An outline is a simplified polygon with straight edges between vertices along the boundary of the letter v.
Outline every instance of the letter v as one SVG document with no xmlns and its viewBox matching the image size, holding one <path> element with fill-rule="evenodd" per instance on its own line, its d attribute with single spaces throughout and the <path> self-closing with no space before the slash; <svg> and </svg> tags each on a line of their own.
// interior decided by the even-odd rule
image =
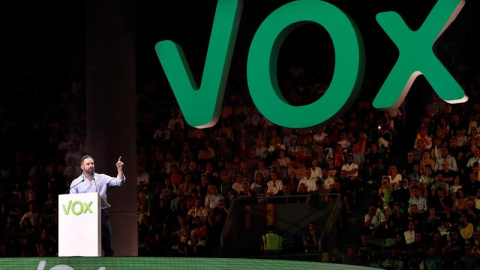
<svg viewBox="0 0 480 270">
<path fill-rule="evenodd" d="M 373 106 L 380 109 L 392 108 L 396 108 L 400 106 L 415 80 L 418 75 L 423 74 L 440 98 L 449 103 L 461 103 L 466 102 L 468 98 L 460 86 L 437 58 L 433 51 L 433 45 L 446 29 L 455 19 L 465 4 L 464 0 L 439 0 L 436 4 L 421 27 L 416 31 L 410 30 L 398 13 L 392 12 L 379 13 L 377 16 L 377 21 L 389 36 L 399 49 L 399 58 L 373 102 Z"/>
<path fill-rule="evenodd" d="M 224 94 L 234 47 L 235 43 L 243 5 L 243 0 L 219 0 L 217 4 L 215 15 L 200 88 L 198 88 L 182 49 L 179 45 L 170 40 L 158 42 L 155 47 L 156 52 L 187 123 L 192 126 L 198 128 L 206 128 L 214 126 L 217 123 Z"/>
<path fill-rule="evenodd" d="M 68 204 L 68 208 L 66 208 L 64 204 L 62 205 L 65 215 L 68 215 L 70 211 L 72 203 L 71 199 Z"/>
</svg>

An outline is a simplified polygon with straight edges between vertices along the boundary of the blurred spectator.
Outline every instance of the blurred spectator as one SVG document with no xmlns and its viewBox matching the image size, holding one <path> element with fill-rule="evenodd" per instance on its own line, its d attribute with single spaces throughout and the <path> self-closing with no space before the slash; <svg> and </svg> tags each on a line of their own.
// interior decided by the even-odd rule
<svg viewBox="0 0 480 270">
<path fill-rule="evenodd" d="M 269 196 L 274 196 L 279 195 L 280 197 L 283 193 L 283 183 L 281 180 L 277 179 L 277 174 L 275 171 L 271 171 L 273 172 L 270 172 L 270 179 L 267 183 L 267 190 L 266 195 Z"/>
<path fill-rule="evenodd" d="M 137 186 L 141 187 L 144 186 L 148 186 L 150 182 L 150 175 L 146 170 L 146 168 L 144 164 L 138 164 L 137 167 L 137 177 L 136 182 L 137 180 Z"/>
<path fill-rule="evenodd" d="M 365 216 L 363 226 L 363 232 L 370 237 L 380 238 L 385 237 L 386 231 L 386 227 L 387 221 L 384 214 L 383 213 L 375 204 L 369 206 L 367 214 Z"/>
<path fill-rule="evenodd" d="M 308 230 L 303 237 L 303 245 L 305 249 L 305 253 L 319 252 L 319 246 L 320 236 L 318 232 L 317 231 L 317 223 L 315 222 L 310 222 L 308 226 Z"/>
</svg>

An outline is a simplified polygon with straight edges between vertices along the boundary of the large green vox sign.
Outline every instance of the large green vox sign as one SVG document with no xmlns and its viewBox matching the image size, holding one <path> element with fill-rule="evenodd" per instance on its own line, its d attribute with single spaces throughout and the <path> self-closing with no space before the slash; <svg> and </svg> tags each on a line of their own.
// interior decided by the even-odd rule
<svg viewBox="0 0 480 270">
<path fill-rule="evenodd" d="M 362 84 L 365 67 L 365 56 L 362 37 L 354 21 L 344 12 L 332 4 L 318 0 L 298 0 L 286 4 L 274 11 L 263 21 L 252 40 L 247 62 L 247 80 L 252 100 L 263 115 L 277 125 L 293 128 L 306 128 L 328 123 L 345 112 L 356 98 Z M 454 20 L 464 5 L 464 0 L 438 0 L 422 26 L 416 31 L 410 30 L 397 12 L 385 12 L 377 14 L 377 21 L 398 48 L 400 53 L 397 61 L 373 102 L 374 107 L 381 109 L 396 108 L 402 103 L 417 76 L 423 74 L 441 99 L 451 103 L 467 102 L 468 98 L 460 86 L 433 53 L 433 45 L 438 38 Z M 187 123 L 198 128 L 207 128 L 216 124 L 221 107 L 243 5 L 242 0 L 219 0 L 217 6 L 200 88 L 195 82 L 181 47 L 172 41 L 162 41 L 157 43 L 155 49 Z M 278 54 L 281 45 L 291 31 L 305 24 L 319 24 L 327 30 L 333 42 L 335 53 L 335 65 L 332 81 L 326 93 L 313 103 L 301 106 L 294 106 L 288 103 L 282 95 L 278 83 L 276 71 Z"/>
</svg>

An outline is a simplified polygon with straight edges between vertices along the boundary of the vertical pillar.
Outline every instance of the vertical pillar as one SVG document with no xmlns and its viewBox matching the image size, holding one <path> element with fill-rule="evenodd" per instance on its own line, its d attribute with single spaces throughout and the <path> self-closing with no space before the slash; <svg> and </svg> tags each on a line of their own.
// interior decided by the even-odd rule
<svg viewBox="0 0 480 270">
<path fill-rule="evenodd" d="M 134 0 L 87 0 L 86 42 L 87 50 L 87 137 L 89 153 L 94 157 L 97 172 L 116 176 L 116 162 L 121 155 L 125 165 L 125 174 L 127 178 L 127 183 L 120 187 L 109 187 L 108 200 L 112 206 L 109 211 L 112 227 L 112 235 L 115 256 L 138 256 L 138 246 L 136 208 L 136 94 L 135 71 L 135 23 Z"/>
</svg>

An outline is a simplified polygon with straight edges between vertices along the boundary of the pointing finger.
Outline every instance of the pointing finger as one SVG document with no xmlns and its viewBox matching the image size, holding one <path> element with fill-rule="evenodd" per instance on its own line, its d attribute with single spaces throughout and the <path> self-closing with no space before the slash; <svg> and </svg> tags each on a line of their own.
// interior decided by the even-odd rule
<svg viewBox="0 0 480 270">
<path fill-rule="evenodd" d="M 121 160 L 121 156 L 119 156 L 118 162 L 122 161 Z"/>
</svg>

